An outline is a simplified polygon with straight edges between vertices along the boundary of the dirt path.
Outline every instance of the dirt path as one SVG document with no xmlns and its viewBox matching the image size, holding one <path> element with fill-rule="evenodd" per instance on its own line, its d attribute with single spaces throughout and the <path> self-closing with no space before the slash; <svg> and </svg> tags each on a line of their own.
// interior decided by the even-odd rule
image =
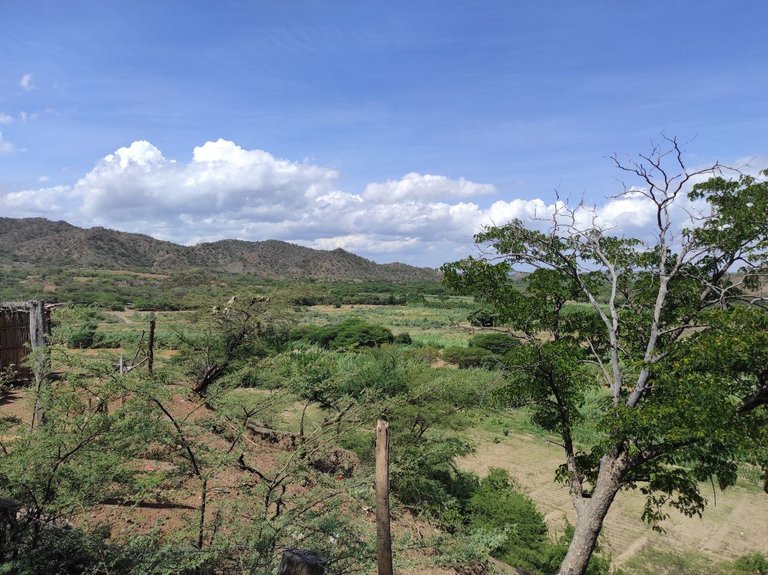
<svg viewBox="0 0 768 575">
<path fill-rule="evenodd" d="M 710 502 L 702 518 L 688 518 L 673 510 L 669 510 L 670 517 L 661 525 L 667 530 L 666 536 L 656 533 L 640 519 L 645 499 L 637 492 L 623 492 L 618 495 L 605 523 L 602 537 L 603 543 L 612 553 L 615 564 L 620 565 L 638 553 L 647 546 L 684 551 L 697 551 L 709 558 L 720 561 L 731 560 L 750 552 L 768 553 L 768 496 L 742 485 L 738 485 L 716 494 L 716 503 L 711 491 L 702 493 Z M 491 466 L 507 469 L 526 493 L 534 499 L 547 524 L 554 533 L 560 533 L 566 521 L 573 523 L 576 516 L 566 487 L 553 483 L 554 471 L 561 462 L 560 448 L 549 444 L 540 438 L 527 435 L 506 438 L 500 443 L 481 443 L 475 454 L 462 458 L 458 464 L 463 468 L 485 476 Z"/>
</svg>

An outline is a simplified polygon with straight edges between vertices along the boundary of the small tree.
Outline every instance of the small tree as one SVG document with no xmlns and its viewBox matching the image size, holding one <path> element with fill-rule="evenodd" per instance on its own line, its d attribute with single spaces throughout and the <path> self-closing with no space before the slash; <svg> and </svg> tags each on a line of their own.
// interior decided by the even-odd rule
<svg viewBox="0 0 768 575">
<path fill-rule="evenodd" d="M 695 171 L 686 170 L 678 141 L 665 138 L 665 145 L 636 160 L 613 159 L 619 169 L 639 179 L 639 186 L 624 190 L 620 197 L 642 199 L 653 207 L 653 240 L 646 241 L 615 235 L 582 205 L 570 209 L 560 201 L 547 230 L 531 229 L 518 220 L 486 229 L 474 239 L 488 249 L 481 258 L 469 258 L 443 266 L 447 284 L 465 293 L 475 294 L 521 335 L 524 343 L 510 353 L 509 381 L 516 400 L 530 403 L 534 422 L 561 436 L 565 460 L 556 477 L 568 485 L 577 516 L 573 537 L 559 572 L 563 574 L 584 574 L 607 513 L 619 489 L 639 488 L 648 497 L 643 517 L 654 525 L 664 518 L 667 503 L 688 515 L 700 514 L 706 504 L 697 482 L 716 477 L 722 489 L 734 483 L 739 460 L 765 461 L 764 451 L 768 413 L 768 374 L 765 350 L 768 343 L 768 319 L 757 290 L 764 275 L 768 237 L 768 180 L 743 175 L 731 180 L 721 177 L 719 164 Z M 602 383 L 607 393 L 600 424 L 601 440 L 590 446 L 576 446 L 572 435 L 587 388 Z M 531 274 L 525 291 L 512 289 L 512 274 L 518 264 Z M 694 221 L 687 229 L 674 222 L 686 209 Z M 565 306 L 567 300 L 582 300 L 589 305 Z"/>
<path fill-rule="evenodd" d="M 282 327 L 285 311 L 277 310 L 265 297 L 255 297 L 242 302 L 234 295 L 226 305 L 214 305 L 208 309 L 201 310 L 193 319 L 192 329 L 178 334 L 180 352 L 176 361 L 183 365 L 187 375 L 193 380 L 193 391 L 204 398 L 209 392 L 209 388 L 248 367 L 253 359 L 267 355 L 267 350 L 281 343 L 285 331 Z"/>
</svg>

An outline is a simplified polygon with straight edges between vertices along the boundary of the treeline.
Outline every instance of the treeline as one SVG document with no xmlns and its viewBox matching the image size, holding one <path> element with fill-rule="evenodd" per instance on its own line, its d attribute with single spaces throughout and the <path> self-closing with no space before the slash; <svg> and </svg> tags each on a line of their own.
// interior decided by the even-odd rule
<svg viewBox="0 0 768 575">
<path fill-rule="evenodd" d="M 228 299 L 234 292 L 267 292 L 293 305 L 303 306 L 326 305 L 401 305 L 419 303 L 430 305 L 432 297 L 445 297 L 446 289 L 440 282 L 423 280 L 403 283 L 301 280 L 278 280 L 266 279 L 250 274 L 240 274 L 202 269 L 160 273 L 36 266 L 28 264 L 4 264 L 0 261 L 0 301 L 24 301 L 33 297 L 82 305 L 95 305 L 108 310 L 133 309 L 143 311 L 171 311 L 195 309 L 209 298 Z"/>
</svg>

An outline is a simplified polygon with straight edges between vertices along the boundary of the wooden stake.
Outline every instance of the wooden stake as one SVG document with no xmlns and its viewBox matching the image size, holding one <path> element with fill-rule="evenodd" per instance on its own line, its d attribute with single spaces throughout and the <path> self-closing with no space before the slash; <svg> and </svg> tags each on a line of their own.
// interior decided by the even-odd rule
<svg viewBox="0 0 768 575">
<path fill-rule="evenodd" d="M 31 428 L 39 427 L 44 422 L 45 418 L 42 402 L 42 395 L 46 384 L 47 372 L 46 342 L 45 337 L 46 332 L 45 323 L 45 301 L 28 301 L 27 306 L 29 317 L 29 333 L 32 355 L 33 372 L 35 381 L 36 395 L 32 419 Z"/>
<path fill-rule="evenodd" d="M 125 372 L 125 365 L 124 356 L 122 352 L 121 353 L 119 359 L 119 372 L 120 376 L 123 376 Z M 125 392 L 123 392 L 120 398 L 120 407 L 124 406 L 125 402 Z"/>
<path fill-rule="evenodd" d="M 149 325 L 148 355 L 148 370 L 149 374 L 153 374 L 154 351 L 155 331 L 156 323 L 156 319 L 151 319 Z"/>
<path fill-rule="evenodd" d="M 393 567 L 390 522 L 389 495 L 389 422 L 378 420 L 376 430 L 376 475 L 375 480 L 376 502 L 377 544 L 378 575 L 393 575 Z"/>
</svg>

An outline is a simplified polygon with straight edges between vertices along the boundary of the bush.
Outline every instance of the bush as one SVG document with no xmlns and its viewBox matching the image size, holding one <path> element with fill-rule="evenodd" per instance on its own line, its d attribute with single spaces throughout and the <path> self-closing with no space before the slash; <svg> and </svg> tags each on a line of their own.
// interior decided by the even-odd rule
<svg viewBox="0 0 768 575">
<path fill-rule="evenodd" d="M 520 492 L 505 470 L 492 467 L 488 475 L 480 481 L 479 487 L 470 499 L 467 507 L 469 526 L 473 529 L 496 529 L 505 530 L 506 537 L 492 553 L 496 557 L 513 566 L 534 569 L 539 567 L 543 550 L 548 543 L 546 526 L 542 516 L 531 499 Z"/>
<path fill-rule="evenodd" d="M 495 354 L 503 355 L 518 345 L 518 341 L 509 335 L 504 333 L 480 333 L 472 337 L 469 342 L 468 346 L 487 350 Z"/>
<path fill-rule="evenodd" d="M 464 369 L 470 368 L 485 367 L 490 369 L 494 367 L 498 360 L 498 357 L 486 349 L 475 347 L 468 348 L 460 347 L 451 347 L 443 350 L 442 355 L 444 361 L 457 364 L 459 368 Z"/>
<path fill-rule="evenodd" d="M 394 344 L 406 345 L 410 345 L 413 343 L 410 334 L 406 332 L 395 335 Z"/>
<path fill-rule="evenodd" d="M 500 319 L 498 314 L 486 309 L 480 309 L 473 312 L 467 316 L 467 320 L 474 326 L 485 327 L 493 327 L 499 323 Z"/>
<path fill-rule="evenodd" d="M 72 348 L 77 348 L 81 349 L 93 347 L 97 329 L 97 324 L 89 322 L 77 327 L 68 334 L 67 343 L 67 347 Z"/>
<path fill-rule="evenodd" d="M 380 325 L 366 322 L 356 318 L 351 318 L 334 325 L 312 328 L 305 328 L 297 333 L 305 340 L 328 349 L 345 349 L 365 347 L 377 347 L 386 343 L 393 343 L 395 338 L 390 330 Z"/>
<path fill-rule="evenodd" d="M 768 558 L 760 553 L 750 553 L 752 554 L 745 555 L 736 560 L 733 565 L 735 573 L 747 575 L 768 575 Z"/>
</svg>

